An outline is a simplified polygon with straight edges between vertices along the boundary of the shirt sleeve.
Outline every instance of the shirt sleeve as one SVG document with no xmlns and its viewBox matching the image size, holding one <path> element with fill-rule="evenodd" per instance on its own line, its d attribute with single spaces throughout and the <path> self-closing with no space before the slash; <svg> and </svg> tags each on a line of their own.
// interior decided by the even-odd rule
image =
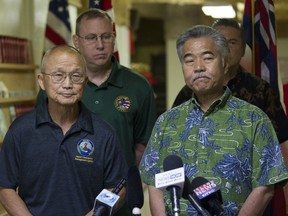
<svg viewBox="0 0 288 216">
<path fill-rule="evenodd" d="M 18 185 L 19 181 L 18 179 L 19 175 L 19 152 L 14 139 L 13 138 L 12 130 L 11 127 L 10 127 L 3 141 L 0 153 L 0 185 L 1 187 L 10 188 L 16 189 Z"/>
<path fill-rule="evenodd" d="M 277 137 L 274 129 L 272 124 L 268 117 L 264 114 L 264 118 L 259 121 L 256 128 L 255 133 L 252 162 L 252 180 L 253 188 L 260 186 L 269 185 L 279 183 L 284 180 L 287 181 L 288 175 L 283 158 Z"/>
<path fill-rule="evenodd" d="M 151 134 L 156 118 L 156 106 L 154 94 L 152 87 L 147 83 L 144 84 L 147 84 L 143 86 L 142 96 L 141 99 L 141 103 L 139 103 L 139 108 L 137 112 L 137 114 L 135 118 L 135 141 L 136 143 L 147 144 Z"/>
</svg>

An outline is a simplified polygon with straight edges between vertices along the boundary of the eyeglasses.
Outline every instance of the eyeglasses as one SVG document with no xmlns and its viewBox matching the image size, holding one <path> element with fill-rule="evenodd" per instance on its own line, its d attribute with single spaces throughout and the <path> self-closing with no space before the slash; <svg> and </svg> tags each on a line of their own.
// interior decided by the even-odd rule
<svg viewBox="0 0 288 216">
<path fill-rule="evenodd" d="M 77 36 L 82 39 L 88 44 L 91 44 L 97 42 L 99 38 L 103 43 L 109 43 L 113 42 L 115 36 L 114 33 L 104 33 L 100 35 L 92 34 L 90 34 L 86 36 L 82 37 L 83 36 L 77 35 Z"/>
<path fill-rule="evenodd" d="M 47 73 L 41 72 L 42 74 L 50 76 L 53 82 L 56 83 L 61 83 L 65 81 L 68 75 L 69 77 L 73 84 L 80 84 L 84 82 L 85 80 L 85 76 L 82 74 L 76 72 L 72 73 L 58 72 L 54 72 L 49 74 Z"/>
</svg>

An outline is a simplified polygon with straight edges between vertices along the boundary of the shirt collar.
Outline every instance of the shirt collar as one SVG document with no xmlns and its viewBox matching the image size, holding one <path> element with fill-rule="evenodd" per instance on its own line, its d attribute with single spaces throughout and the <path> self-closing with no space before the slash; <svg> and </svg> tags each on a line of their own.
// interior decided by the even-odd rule
<svg viewBox="0 0 288 216">
<path fill-rule="evenodd" d="M 77 121 L 76 122 L 76 127 L 83 130 L 87 131 L 89 133 L 93 133 L 93 127 L 91 115 L 90 111 L 86 108 L 82 102 L 79 102 L 80 108 L 80 114 Z M 52 120 L 48 111 L 47 102 L 48 104 L 48 99 L 45 100 L 47 101 L 41 104 L 43 105 L 38 105 L 36 108 L 36 127 L 41 126 L 39 125 L 47 123 L 51 124 L 55 124 Z"/>
<path fill-rule="evenodd" d="M 230 87 L 224 87 L 225 89 L 224 94 L 218 99 L 212 103 L 212 104 L 207 111 L 207 113 L 209 113 L 216 109 L 216 108 L 218 109 L 224 106 L 225 106 L 225 105 L 229 98 L 232 94 L 230 89 L 228 88 Z M 194 93 L 192 94 L 191 103 L 192 103 L 196 105 L 200 108 L 200 106 L 196 98 Z"/>
</svg>

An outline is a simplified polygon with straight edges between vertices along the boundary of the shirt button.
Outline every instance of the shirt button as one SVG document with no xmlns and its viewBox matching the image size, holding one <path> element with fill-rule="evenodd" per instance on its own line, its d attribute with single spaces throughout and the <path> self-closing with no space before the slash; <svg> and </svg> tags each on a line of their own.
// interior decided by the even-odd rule
<svg viewBox="0 0 288 216">
<path fill-rule="evenodd" d="M 99 101 L 95 101 L 95 104 L 99 104 Z"/>
</svg>

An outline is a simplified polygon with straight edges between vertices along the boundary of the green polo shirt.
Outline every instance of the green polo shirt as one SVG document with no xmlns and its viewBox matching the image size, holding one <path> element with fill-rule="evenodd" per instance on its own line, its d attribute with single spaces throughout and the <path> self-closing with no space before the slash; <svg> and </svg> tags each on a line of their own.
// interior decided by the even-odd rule
<svg viewBox="0 0 288 216">
<path fill-rule="evenodd" d="M 107 81 L 100 85 L 99 87 L 90 82 L 89 81 L 85 89 L 82 98 L 83 103 L 93 112 L 99 115 L 114 127 L 120 139 L 128 165 L 132 165 L 135 164 L 135 160 L 134 147 L 136 143 L 147 144 L 156 119 L 156 109 L 154 96 L 152 87 L 143 76 L 119 64 L 113 59 L 114 62 L 111 74 Z"/>
</svg>

